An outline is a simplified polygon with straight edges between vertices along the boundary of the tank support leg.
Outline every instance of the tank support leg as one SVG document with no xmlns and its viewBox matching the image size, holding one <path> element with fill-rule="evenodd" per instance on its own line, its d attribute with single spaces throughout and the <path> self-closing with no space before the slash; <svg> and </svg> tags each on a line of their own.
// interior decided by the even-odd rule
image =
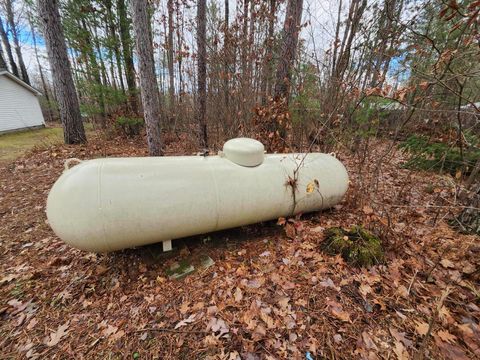
<svg viewBox="0 0 480 360">
<path fill-rule="evenodd" d="M 165 252 L 173 250 L 172 249 L 172 244 L 171 240 L 167 240 L 162 242 L 163 251 Z"/>
</svg>

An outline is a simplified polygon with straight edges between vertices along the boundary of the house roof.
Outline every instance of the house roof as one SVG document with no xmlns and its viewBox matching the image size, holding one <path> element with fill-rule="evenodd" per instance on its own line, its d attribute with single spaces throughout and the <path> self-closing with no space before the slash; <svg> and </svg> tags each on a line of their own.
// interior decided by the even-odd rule
<svg viewBox="0 0 480 360">
<path fill-rule="evenodd" d="M 25 88 L 33 93 L 38 96 L 41 95 L 41 92 L 36 89 L 9 72 L 9 71 L 4 70 L 0 69 L 0 76 L 4 75 L 21 86 Z"/>
</svg>

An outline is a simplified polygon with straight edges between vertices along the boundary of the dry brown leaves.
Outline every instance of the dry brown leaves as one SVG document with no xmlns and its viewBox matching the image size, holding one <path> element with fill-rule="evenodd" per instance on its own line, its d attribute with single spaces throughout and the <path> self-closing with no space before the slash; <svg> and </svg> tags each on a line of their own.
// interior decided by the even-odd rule
<svg viewBox="0 0 480 360">
<path fill-rule="evenodd" d="M 384 358 L 413 359 L 425 343 L 425 357 L 439 359 L 471 359 L 480 357 L 480 310 L 478 306 L 480 249 L 477 238 L 456 233 L 443 220 L 449 210 L 424 205 L 446 205 L 455 195 L 450 178 L 401 170 L 398 163 L 390 164 L 382 173 L 382 191 L 366 205 L 354 198 L 360 182 L 353 170 L 351 189 L 345 201 L 331 211 L 281 221 L 289 230 L 275 224 L 259 225 L 212 235 L 212 241 L 204 245 L 200 238 L 175 242 L 181 250 L 163 255 L 157 245 L 106 255 L 97 255 L 74 250 L 56 238 L 48 226 L 44 212 L 46 197 L 51 186 L 62 170 L 64 160 L 71 157 L 86 158 L 117 155 L 142 156 L 146 153 L 143 143 L 116 139 L 106 142 L 93 139 L 88 145 L 75 147 L 60 146 L 36 151 L 3 167 L 0 172 L 0 274 L 0 322 L 2 358 L 73 358 L 82 355 L 86 358 L 131 358 L 135 352 L 142 358 L 159 358 L 258 359 L 305 358 L 308 351 L 314 359 L 325 357 L 377 359 Z M 318 252 L 324 229 L 333 226 L 347 227 L 359 222 L 382 234 L 387 246 L 387 264 L 367 269 L 350 268 L 340 257 L 330 257 Z M 206 253 L 215 261 L 215 265 L 180 281 L 168 281 L 164 270 L 181 257 Z M 342 156 L 348 168 L 356 169 L 355 160 Z M 179 153 L 180 144 L 171 142 L 169 153 Z M 447 287 L 453 288 L 438 308 L 439 300 Z M 426 190 L 428 186 L 439 190 L 432 193 Z"/>
</svg>

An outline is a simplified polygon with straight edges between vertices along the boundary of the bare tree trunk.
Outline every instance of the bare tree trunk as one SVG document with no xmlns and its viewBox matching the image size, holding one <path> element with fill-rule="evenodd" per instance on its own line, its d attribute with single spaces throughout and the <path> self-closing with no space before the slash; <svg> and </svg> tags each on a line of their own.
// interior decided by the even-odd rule
<svg viewBox="0 0 480 360">
<path fill-rule="evenodd" d="M 95 99 L 100 109 L 99 119 L 99 123 L 102 129 L 106 129 L 106 114 L 105 105 L 101 75 L 101 66 L 98 64 L 94 46 L 96 42 L 95 38 L 95 34 L 87 25 L 83 17 L 81 20 L 81 25 L 83 29 L 88 29 L 90 30 L 85 32 L 85 42 L 86 40 L 85 50 L 91 64 L 90 71 L 93 76 L 94 84 L 94 91 Z M 90 36 L 92 32 L 94 36 L 93 42 Z"/>
<path fill-rule="evenodd" d="M 11 0 L 6 0 L 5 3 L 7 14 L 8 23 L 9 23 L 12 35 L 16 53 L 20 68 L 22 77 L 22 80 L 28 84 L 30 84 L 30 81 L 28 75 L 23 58 L 18 37 L 18 33 L 16 23 L 15 25 L 14 17 Z"/>
<path fill-rule="evenodd" d="M 147 140 L 150 156 L 159 156 L 163 155 L 161 144 L 160 123 L 160 103 L 158 86 L 155 75 L 154 55 L 151 34 L 148 23 L 149 19 L 147 0 L 131 0 L 132 15 L 136 44 L 139 68 L 140 87 L 147 133 Z"/>
<path fill-rule="evenodd" d="M 224 49 L 223 53 L 224 59 L 224 83 L 223 85 L 224 89 L 225 111 L 226 111 L 227 123 L 229 123 L 228 119 L 229 117 L 229 109 L 228 111 L 229 105 L 229 75 L 230 77 L 229 68 L 230 50 L 229 45 L 230 47 L 229 35 L 230 37 L 229 30 L 229 0 L 225 0 L 224 19 Z"/>
<path fill-rule="evenodd" d="M 184 15 L 181 11 L 180 6 L 177 6 L 177 26 L 176 30 L 177 34 L 177 38 L 178 60 L 178 66 L 179 82 L 178 99 L 180 103 L 182 102 L 183 92 L 184 92 L 183 75 L 182 62 L 183 56 L 182 51 L 183 53 L 182 44 L 183 33 L 184 19 Z"/>
<path fill-rule="evenodd" d="M 388 69 L 391 57 L 389 54 L 395 45 L 396 35 L 396 31 L 398 34 L 398 29 L 393 22 L 394 18 L 399 16 L 403 5 L 403 1 L 393 0 L 384 0 L 383 8 L 379 20 L 379 28 L 376 35 L 375 54 L 372 77 L 370 83 L 370 87 L 382 87 L 385 79 L 385 75 Z"/>
<path fill-rule="evenodd" d="M 206 119 L 206 0 L 198 0 L 197 5 L 197 38 L 198 58 L 197 62 L 198 70 L 198 91 L 196 107 L 196 116 L 199 129 L 199 136 L 200 144 L 204 149 L 208 149 L 208 141 Z"/>
<path fill-rule="evenodd" d="M 253 90 L 252 86 L 253 80 L 253 64 L 255 61 L 256 55 L 253 50 L 254 44 L 255 20 L 255 3 L 253 0 L 250 5 L 249 27 L 248 42 L 248 50 L 247 55 L 248 53 L 247 64 L 247 89 L 249 88 Z"/>
<path fill-rule="evenodd" d="M 263 76 L 261 87 L 262 104 L 265 105 L 268 97 L 271 93 L 271 84 L 273 69 L 273 48 L 274 32 L 274 28 L 276 17 L 276 0 L 270 0 L 270 12 L 268 22 L 268 30 L 266 42 L 266 46 Z"/>
<path fill-rule="evenodd" d="M 129 92 L 129 100 L 130 106 L 133 112 L 136 113 L 138 112 L 137 98 L 137 93 L 135 77 L 135 71 L 132 54 L 132 44 L 129 27 L 130 22 L 127 13 L 126 5 L 125 4 L 125 0 L 117 0 L 117 9 L 119 17 L 119 23 L 121 43 L 122 43 L 123 56 L 125 64 L 125 72 L 127 84 Z"/>
<path fill-rule="evenodd" d="M 353 0 L 349 12 L 349 17 L 347 27 L 344 34 L 344 40 L 342 43 L 341 51 L 340 51 L 334 74 L 335 80 L 340 81 L 342 78 L 347 68 L 350 61 L 352 43 L 358 30 L 360 25 L 360 21 L 362 17 L 367 4 L 367 0 Z"/>
<path fill-rule="evenodd" d="M 29 13 L 28 19 L 32 35 L 32 38 L 33 42 L 36 61 L 39 72 L 43 90 L 45 98 L 47 102 L 47 107 L 48 105 L 47 112 L 48 120 L 52 122 L 52 120 L 50 97 L 48 93 L 48 88 L 47 88 L 42 66 L 41 65 L 39 58 L 38 50 L 37 45 L 36 34 L 32 21 L 31 16 Z M 1 69 L 1 64 L 0 67 Z"/>
<path fill-rule="evenodd" d="M 4 45 L 9 60 L 10 66 L 12 72 L 15 76 L 19 77 L 18 67 L 17 66 L 15 62 L 9 40 L 7 36 L 6 31 L 3 25 L 2 19 L 0 16 L 0 35 Z"/>
<path fill-rule="evenodd" d="M 107 13 L 107 24 L 110 35 L 112 39 L 113 45 L 113 50 L 115 57 L 116 64 L 118 77 L 120 84 L 121 89 L 123 94 L 125 94 L 125 87 L 122 72 L 122 66 L 120 52 L 120 43 L 115 27 L 114 20 L 114 16 L 112 10 L 112 0 L 105 0 L 105 6 Z"/>
<path fill-rule="evenodd" d="M 338 11 L 337 16 L 337 20 L 335 33 L 335 37 L 333 49 L 332 62 L 332 74 L 334 74 L 336 66 L 338 48 L 340 40 L 339 40 L 340 20 L 341 13 L 342 7 L 342 0 L 340 0 L 339 3 Z"/>
<path fill-rule="evenodd" d="M 301 23 L 303 4 L 303 0 L 289 0 L 285 17 L 284 28 L 283 41 L 276 73 L 275 96 L 277 98 L 284 98 L 288 103 L 288 97 L 290 88 L 291 72 L 295 59 L 296 52 Z"/>
<path fill-rule="evenodd" d="M 1 45 L 1 42 L 0 44 L 0 71 L 5 70 L 7 70 L 7 65 L 4 58 L 3 53 L 3 49 Z"/>
<path fill-rule="evenodd" d="M 86 143 L 86 137 L 81 116 L 78 99 L 73 81 L 60 17 L 57 0 L 37 0 L 39 19 L 41 23 L 51 68 L 54 86 L 64 130 L 64 140 L 66 144 Z"/>
<path fill-rule="evenodd" d="M 96 57 L 98 53 L 99 66 L 100 65 L 99 69 L 101 72 L 102 82 L 104 86 L 107 86 L 111 84 L 109 84 L 109 80 L 107 74 L 105 63 L 103 58 L 102 51 L 98 34 L 97 26 L 94 24 L 91 26 L 93 27 L 94 41 L 96 51 L 95 55 Z"/>
<path fill-rule="evenodd" d="M 242 38 L 241 45 L 242 43 L 241 56 L 242 78 L 244 83 L 246 81 L 246 77 L 248 64 L 247 65 L 248 59 L 248 14 L 249 4 L 250 0 L 243 0 L 243 11 Z"/>
<path fill-rule="evenodd" d="M 173 115 L 175 107 L 174 88 L 174 54 L 173 35 L 174 31 L 173 16 L 174 11 L 173 0 L 168 0 L 167 4 L 168 14 L 168 21 L 167 44 L 167 59 L 169 75 L 169 104 L 171 115 Z"/>
</svg>

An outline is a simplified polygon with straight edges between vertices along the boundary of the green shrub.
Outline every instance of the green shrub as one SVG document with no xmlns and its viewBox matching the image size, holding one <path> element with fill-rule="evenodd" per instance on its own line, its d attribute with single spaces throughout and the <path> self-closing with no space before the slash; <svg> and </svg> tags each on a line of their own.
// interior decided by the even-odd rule
<svg viewBox="0 0 480 360">
<path fill-rule="evenodd" d="M 144 124 L 144 122 L 143 118 L 131 117 L 119 116 L 116 121 L 116 125 L 124 132 L 127 137 L 132 137 L 136 135 L 139 135 L 142 128 Z"/>
<path fill-rule="evenodd" d="M 480 148 L 473 146 L 463 149 L 463 159 L 459 148 L 454 146 L 450 146 L 444 143 L 438 142 L 430 142 L 426 137 L 414 135 L 410 137 L 399 146 L 411 155 L 405 166 L 407 167 L 425 170 L 430 170 L 442 172 L 444 171 L 454 175 L 460 170 L 465 174 L 469 174 L 473 168 L 476 162 L 480 157 Z M 473 141 L 471 144 L 475 144 Z"/>
</svg>

